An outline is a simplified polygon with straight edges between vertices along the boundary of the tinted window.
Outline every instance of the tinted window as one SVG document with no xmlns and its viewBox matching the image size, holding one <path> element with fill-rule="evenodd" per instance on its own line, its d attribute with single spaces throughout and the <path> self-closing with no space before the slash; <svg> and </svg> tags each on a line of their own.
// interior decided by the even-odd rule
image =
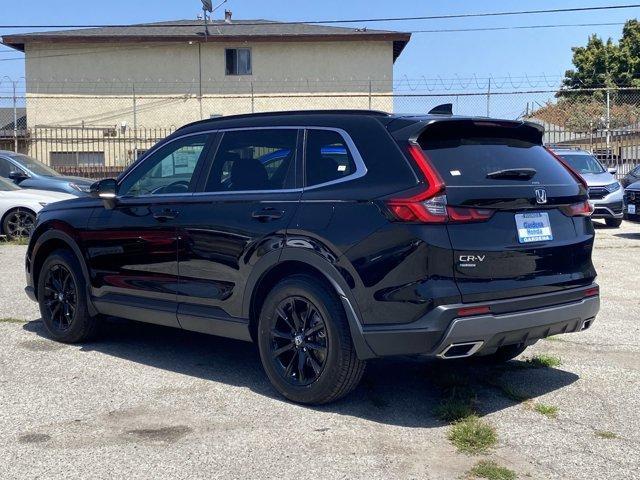
<svg viewBox="0 0 640 480">
<path fill-rule="evenodd" d="M 19 154 L 15 154 L 11 157 L 18 163 L 37 175 L 48 176 L 59 176 L 59 173 L 54 170 L 36 159 L 25 155 Z"/>
<path fill-rule="evenodd" d="M 526 182 L 545 184 L 566 184 L 575 183 L 574 179 L 562 165 L 539 144 L 509 136 L 502 136 L 500 130 L 484 131 L 482 136 L 475 136 L 468 129 L 464 136 L 456 135 L 455 129 L 441 131 L 437 137 L 432 135 L 423 135 L 419 140 L 421 146 L 447 185 L 456 186 L 485 185 L 501 185 Z M 513 169 L 534 169 L 536 174 L 529 178 L 517 179 L 510 175 L 496 176 L 497 172 Z"/>
<path fill-rule="evenodd" d="M 559 155 L 575 169 L 580 173 L 584 174 L 588 174 L 590 173 L 595 174 L 602 173 L 605 171 L 601 164 L 591 155 L 578 155 L 573 154 L 569 155 Z"/>
<path fill-rule="evenodd" d="M 21 187 L 18 186 L 11 181 L 4 178 L 0 178 L 0 191 L 12 191 L 21 190 Z M 0 159 L 0 162 L 2 162 L 2 159 Z"/>
<path fill-rule="evenodd" d="M 235 131 L 224 133 L 221 143 L 216 154 L 206 186 L 207 192 L 236 191 L 276 190 L 294 188 L 294 170 L 298 132 L 296 129 L 259 129 L 257 130 Z"/>
<path fill-rule="evenodd" d="M 356 172 L 356 166 L 352 156 L 343 138 L 338 132 L 323 130 L 310 130 L 307 132 L 306 155 L 306 185 L 311 186 L 341 179 Z"/>
<path fill-rule="evenodd" d="M 119 190 L 119 195 L 134 196 L 179 193 L 186 193 L 191 190 L 194 171 L 201 157 L 208 139 L 207 135 L 199 135 L 172 142 L 145 159 L 121 184 Z"/>
<path fill-rule="evenodd" d="M 15 167 L 8 161 L 6 159 L 0 158 L 0 177 L 9 178 L 10 173 L 15 170 Z"/>
</svg>

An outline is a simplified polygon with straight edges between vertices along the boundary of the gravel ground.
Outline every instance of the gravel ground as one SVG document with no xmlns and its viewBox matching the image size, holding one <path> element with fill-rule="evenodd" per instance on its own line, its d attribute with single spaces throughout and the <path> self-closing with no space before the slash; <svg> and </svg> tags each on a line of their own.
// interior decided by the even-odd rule
<svg viewBox="0 0 640 480">
<path fill-rule="evenodd" d="M 0 318 L 12 317 L 24 322 L 0 321 L 0 433 L 0 478 L 285 478 L 460 479 L 480 459 L 491 459 L 517 472 L 520 478 L 553 479 L 640 479 L 640 304 L 639 299 L 640 271 L 640 226 L 625 223 L 620 230 L 599 228 L 594 260 L 599 272 L 603 303 L 598 320 L 589 331 L 540 342 L 523 356 L 547 353 L 560 357 L 563 363 L 556 369 L 523 368 L 522 360 L 501 368 L 409 358 L 372 361 L 360 387 L 344 401 L 317 409 L 288 404 L 274 393 L 260 367 L 258 356 L 249 344 L 141 324 L 113 321 L 101 341 L 81 346 L 65 346 L 46 339 L 36 306 L 24 296 L 23 247 L 0 245 Z M 472 389 L 482 418 L 496 427 L 500 442 L 488 455 L 474 457 L 458 453 L 447 439 L 448 426 L 434 417 L 433 410 L 442 401 L 441 378 L 459 378 Z M 555 420 L 532 410 L 531 403 L 511 400 L 500 386 L 560 409 Z M 596 432 L 611 431 L 617 438 L 601 438 Z"/>
</svg>

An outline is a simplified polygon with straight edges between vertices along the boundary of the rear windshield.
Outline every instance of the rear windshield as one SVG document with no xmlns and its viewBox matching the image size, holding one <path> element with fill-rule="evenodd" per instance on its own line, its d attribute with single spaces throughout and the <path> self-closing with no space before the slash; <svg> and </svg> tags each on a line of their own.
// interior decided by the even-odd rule
<svg viewBox="0 0 640 480">
<path fill-rule="evenodd" d="M 465 129 L 459 134 L 454 127 L 432 132 L 426 131 L 419 140 L 421 146 L 436 168 L 447 185 L 455 186 L 533 184 L 571 184 L 576 183 L 570 173 L 539 144 L 526 139 L 520 139 L 515 132 L 499 128 L 489 129 Z"/>
</svg>

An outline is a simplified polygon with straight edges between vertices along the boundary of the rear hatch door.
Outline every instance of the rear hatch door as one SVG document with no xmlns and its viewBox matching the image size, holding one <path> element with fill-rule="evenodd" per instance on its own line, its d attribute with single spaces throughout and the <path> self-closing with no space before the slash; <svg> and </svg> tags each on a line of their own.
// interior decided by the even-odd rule
<svg viewBox="0 0 640 480">
<path fill-rule="evenodd" d="M 418 139 L 419 144 L 446 183 L 447 205 L 493 210 L 491 219 L 478 223 L 448 223 L 447 227 L 454 252 L 454 273 L 464 302 L 478 302 L 551 292 L 592 283 L 596 275 L 591 260 L 593 233 L 590 217 L 572 215 L 568 207 L 587 201 L 586 189 L 573 174 L 543 147 L 534 128 L 518 122 L 460 121 L 436 123 L 425 129 Z"/>
</svg>

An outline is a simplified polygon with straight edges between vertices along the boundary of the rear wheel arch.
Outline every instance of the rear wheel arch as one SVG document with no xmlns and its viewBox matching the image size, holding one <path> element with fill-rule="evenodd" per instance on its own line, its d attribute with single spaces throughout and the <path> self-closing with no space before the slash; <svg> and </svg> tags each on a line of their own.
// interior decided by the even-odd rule
<svg viewBox="0 0 640 480">
<path fill-rule="evenodd" d="M 247 283 L 245 291 L 244 310 L 245 318 L 249 317 L 249 328 L 252 339 L 256 341 L 258 322 L 261 308 L 269 292 L 282 280 L 292 275 L 304 274 L 318 279 L 333 291 L 341 302 L 348 320 L 352 338 L 358 355 L 360 359 L 373 358 L 375 355 L 364 339 L 355 300 L 350 293 L 350 289 L 347 283 L 335 267 L 314 253 L 291 248 L 291 251 L 284 251 L 279 259 L 272 260 L 271 264 L 265 268 L 260 269 Z"/>
</svg>

